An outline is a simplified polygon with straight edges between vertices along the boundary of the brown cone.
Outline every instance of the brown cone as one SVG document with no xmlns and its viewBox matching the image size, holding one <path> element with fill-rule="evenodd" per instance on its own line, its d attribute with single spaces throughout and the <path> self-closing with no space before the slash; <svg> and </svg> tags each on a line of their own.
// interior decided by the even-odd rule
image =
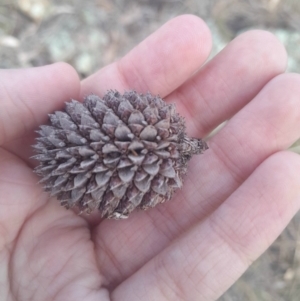
<svg viewBox="0 0 300 301">
<path fill-rule="evenodd" d="M 187 168 L 187 163 L 193 154 L 200 154 L 208 148 L 206 143 L 202 139 L 188 138 L 185 132 L 184 118 L 177 114 L 174 105 L 165 103 L 159 96 L 154 96 L 149 93 L 143 95 L 132 91 L 126 92 L 122 95 L 116 91 L 108 91 L 102 99 L 94 94 L 86 97 L 83 103 L 73 100 L 67 103 L 64 112 L 59 111 L 49 115 L 51 124 L 41 126 L 38 132 L 40 136 L 34 146 L 37 154 L 33 157 L 41 163 L 34 171 L 42 177 L 41 182 L 46 191 L 50 192 L 51 196 L 55 196 L 65 208 L 78 207 L 81 212 L 89 213 L 96 209 L 100 210 L 102 217 L 113 218 L 126 218 L 135 208 L 146 209 L 170 199 L 176 189 L 182 186 L 183 177 Z"/>
</svg>

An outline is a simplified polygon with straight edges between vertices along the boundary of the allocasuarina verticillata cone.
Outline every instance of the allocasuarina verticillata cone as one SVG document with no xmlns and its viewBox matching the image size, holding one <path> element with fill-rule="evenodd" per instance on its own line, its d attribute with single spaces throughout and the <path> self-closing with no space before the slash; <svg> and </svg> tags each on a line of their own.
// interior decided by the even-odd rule
<svg viewBox="0 0 300 301">
<path fill-rule="evenodd" d="M 109 90 L 102 99 L 94 94 L 86 97 L 83 103 L 74 100 L 66 103 L 65 111 L 58 111 L 49 115 L 51 124 L 40 126 L 39 136 L 34 147 L 38 154 L 33 157 L 41 163 L 34 171 L 43 178 L 41 182 L 46 190 L 56 197 L 65 208 L 78 207 L 81 212 L 89 213 L 95 209 L 100 210 L 102 216 L 109 218 L 126 218 L 135 208 L 146 209 L 170 199 L 176 189 L 182 186 L 183 177 L 187 169 L 187 163 L 193 154 L 200 154 L 208 148 L 206 143 L 202 139 L 190 138 L 186 135 L 184 118 L 177 113 L 174 105 L 165 103 L 159 96 L 154 96 L 149 93 L 145 94 L 139 94 L 134 91 L 125 92 L 123 95 L 116 91 Z"/>
</svg>

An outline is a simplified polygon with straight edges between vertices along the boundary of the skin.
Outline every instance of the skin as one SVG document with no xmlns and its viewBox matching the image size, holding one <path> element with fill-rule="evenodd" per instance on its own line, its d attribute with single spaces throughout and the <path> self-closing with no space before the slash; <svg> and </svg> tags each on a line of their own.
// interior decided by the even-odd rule
<svg viewBox="0 0 300 301">
<path fill-rule="evenodd" d="M 204 65 L 211 48 L 211 37 L 205 22 L 194 16 L 184 15 L 168 22 L 119 61 L 104 68 L 80 83 L 75 70 L 64 62 L 29 70 L 0 70 L 0 300 L 11 301 L 109 300 L 118 301 L 216 300 L 236 281 L 255 259 L 263 253 L 283 230 L 300 206 L 300 156 L 285 150 L 300 137 L 300 76 L 296 74 L 284 74 L 287 59 L 285 49 L 271 33 L 256 30 L 244 33 L 231 42 L 224 50 Z M 89 93 L 104 94 L 106 90 L 114 88 L 120 91 L 134 89 L 140 92 L 150 91 L 163 97 L 169 102 L 175 102 L 178 110 L 186 118 L 188 134 L 202 138 L 222 122 L 229 119 L 225 126 L 208 141 L 210 149 L 204 154 L 193 158 L 183 187 L 171 201 L 146 212 L 134 212 L 127 221 L 100 220 L 97 213 L 88 216 L 80 216 L 59 206 L 58 201 L 50 199 L 37 183 L 38 179 L 32 172 L 34 162 L 28 159 L 32 155 L 33 133 L 39 125 L 47 122 L 47 114 L 64 107 L 64 102 L 71 98 L 80 99 Z"/>
</svg>

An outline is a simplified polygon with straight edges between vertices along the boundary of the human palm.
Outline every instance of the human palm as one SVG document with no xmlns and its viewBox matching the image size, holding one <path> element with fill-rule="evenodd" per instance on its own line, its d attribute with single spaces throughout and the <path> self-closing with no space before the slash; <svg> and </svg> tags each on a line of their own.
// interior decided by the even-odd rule
<svg viewBox="0 0 300 301">
<path fill-rule="evenodd" d="M 216 300 L 276 238 L 299 208 L 300 202 L 300 157 L 284 150 L 300 137 L 300 76 L 295 74 L 283 74 L 286 63 L 286 53 L 275 37 L 264 31 L 251 31 L 243 34 L 230 43 L 224 50 L 200 69 L 209 54 L 211 43 L 209 31 L 201 20 L 193 16 L 181 16 L 172 20 L 143 42 L 117 63 L 107 66 L 81 83 L 72 67 L 63 63 L 33 69 L 0 71 L 0 300 L 40 301 L 149 300 Z M 186 117 L 187 129 L 190 136 L 203 137 L 225 120 L 229 120 L 223 128 L 209 140 L 209 150 L 191 160 L 184 186 L 171 201 L 145 212 L 135 212 L 126 220 L 100 220 L 97 213 L 87 216 L 80 216 L 59 206 L 57 201 L 51 200 L 37 183 L 38 179 L 32 172 L 33 162 L 28 159 L 32 154 L 33 132 L 39 125 L 46 122 L 48 113 L 61 109 L 69 98 L 81 99 L 88 93 L 103 95 L 107 89 L 149 91 L 175 103 L 182 115 Z"/>
</svg>

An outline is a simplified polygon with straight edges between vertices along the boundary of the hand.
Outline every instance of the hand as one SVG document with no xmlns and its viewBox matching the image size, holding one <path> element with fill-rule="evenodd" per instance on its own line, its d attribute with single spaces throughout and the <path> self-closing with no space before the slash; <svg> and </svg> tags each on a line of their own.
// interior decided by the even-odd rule
<svg viewBox="0 0 300 301">
<path fill-rule="evenodd" d="M 300 204 L 300 156 L 284 150 L 300 137 L 300 75 L 283 73 L 286 66 L 286 54 L 282 45 L 269 33 L 262 31 L 250 31 L 239 36 L 202 68 L 211 48 L 211 37 L 205 24 L 195 16 L 180 16 L 170 21 L 119 61 L 104 68 L 81 83 L 72 67 L 64 63 L 24 70 L 0 70 L 0 292 L 0 300 L 40 301 L 153 300 L 157 301 L 178 300 L 216 300 L 277 237 L 297 211 Z M 171 201 L 145 212 L 134 212 L 127 221 L 99 220 L 97 213 L 89 217 L 82 217 L 59 206 L 58 202 L 47 195 L 37 183 L 38 179 L 32 172 L 33 162 L 28 159 L 32 154 L 33 133 L 36 128 L 47 121 L 47 114 L 64 107 L 64 102 L 71 98 L 78 99 L 89 93 L 104 94 L 107 89 L 149 91 L 175 103 L 178 109 L 186 118 L 189 136 L 203 137 L 225 120 L 231 119 L 219 132 L 208 141 L 210 149 L 203 154 L 192 159 L 184 186 Z"/>
</svg>

